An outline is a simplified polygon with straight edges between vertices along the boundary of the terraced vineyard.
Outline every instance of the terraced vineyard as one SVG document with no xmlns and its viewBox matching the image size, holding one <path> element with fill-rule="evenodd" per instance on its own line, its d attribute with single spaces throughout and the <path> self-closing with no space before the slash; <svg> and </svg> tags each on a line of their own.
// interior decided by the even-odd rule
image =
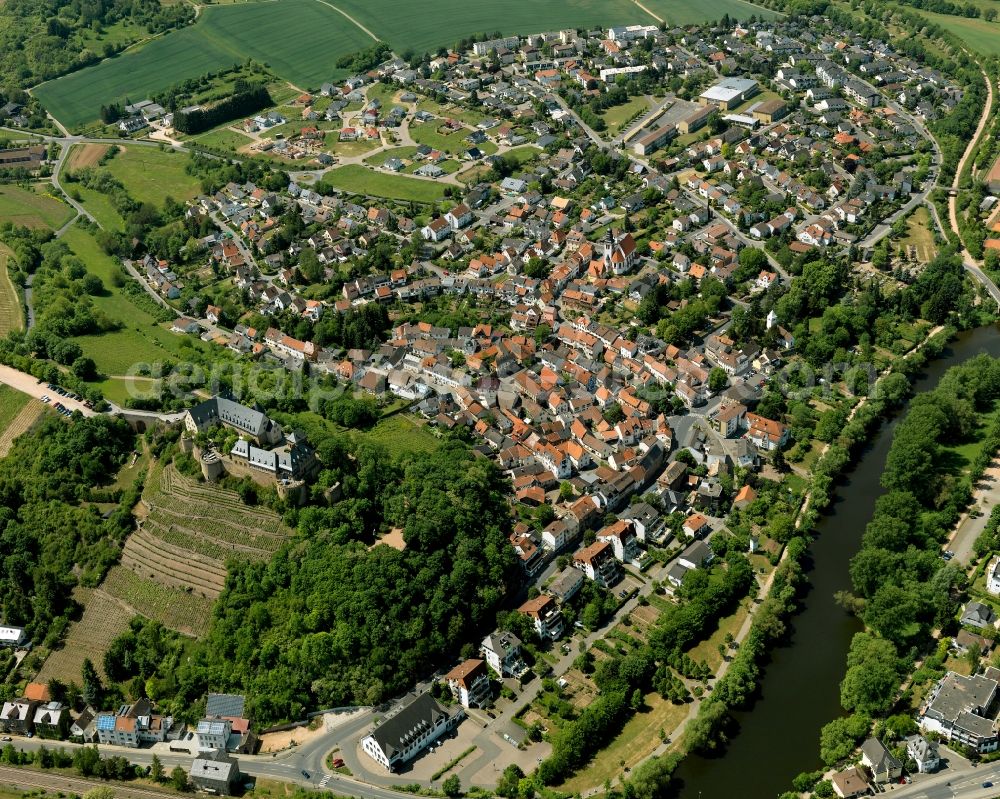
<svg viewBox="0 0 1000 799">
<path fill-rule="evenodd" d="M 50 654 L 35 680 L 46 683 L 55 678 L 67 684 L 72 681 L 79 682 L 81 678 L 82 666 L 85 659 L 89 658 L 103 674 L 104 655 L 112 641 L 128 629 L 129 621 L 135 614 L 128 606 L 99 589 L 76 588 L 73 596 L 86 606 L 80 620 L 73 623 L 69 629 L 64 645 Z"/>
<path fill-rule="evenodd" d="M 112 568 L 101 587 L 108 595 L 123 602 L 143 616 L 159 621 L 165 626 L 184 634 L 200 637 L 206 634 L 211 618 L 212 600 L 163 586 L 156 582 L 142 577 L 121 565 Z"/>
<path fill-rule="evenodd" d="M 103 588 L 141 613 L 181 632 L 198 636 L 207 629 L 212 604 L 224 587 L 227 572 L 225 562 L 232 558 L 267 560 L 290 533 L 275 512 L 245 506 L 235 493 L 215 486 L 203 485 L 181 474 L 171 464 L 155 463 L 150 471 L 141 501 L 139 529 L 125 542 L 120 565 L 107 576 Z"/>
</svg>

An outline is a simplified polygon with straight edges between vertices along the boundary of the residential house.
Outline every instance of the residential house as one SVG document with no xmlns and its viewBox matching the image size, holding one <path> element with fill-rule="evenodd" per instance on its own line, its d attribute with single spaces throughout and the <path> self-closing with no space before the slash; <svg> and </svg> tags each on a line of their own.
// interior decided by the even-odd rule
<svg viewBox="0 0 1000 799">
<path fill-rule="evenodd" d="M 861 763 L 868 768 L 876 785 L 898 780 L 902 772 L 902 763 L 892 755 L 884 745 L 877 738 L 870 738 L 863 743 L 861 750 Z"/>
<path fill-rule="evenodd" d="M 856 766 L 833 774 L 831 780 L 835 794 L 842 799 L 853 799 L 857 797 L 868 795 L 871 791 L 871 787 L 863 771 Z"/>
<path fill-rule="evenodd" d="M 564 622 L 558 604 L 551 596 L 542 594 L 527 601 L 519 607 L 518 611 L 532 619 L 536 632 L 541 640 L 557 640 L 564 632 Z"/>
<path fill-rule="evenodd" d="M 937 742 L 929 741 L 921 735 L 912 735 L 905 739 L 907 756 L 915 762 L 917 766 L 918 773 L 930 773 L 936 771 L 940 763 L 939 748 Z"/>
<path fill-rule="evenodd" d="M 189 779 L 197 790 L 207 793 L 222 796 L 231 796 L 240 789 L 242 779 L 237 760 L 222 750 L 214 750 L 208 753 L 199 753 L 199 757 L 195 758 L 189 772 Z"/>
<path fill-rule="evenodd" d="M 637 534 L 631 521 L 619 520 L 597 532 L 596 540 L 610 543 L 616 559 L 622 563 L 634 563 L 638 561 L 640 554 Z"/>
<path fill-rule="evenodd" d="M 484 638 L 480 648 L 480 652 L 489 668 L 502 678 L 507 677 L 520 677 L 527 669 L 521 654 L 521 640 L 510 631 L 498 631 L 489 635 Z"/>
<path fill-rule="evenodd" d="M 469 659 L 449 671 L 444 677 L 454 698 L 465 708 L 476 707 L 480 708 L 485 707 L 492 703 L 492 691 L 488 669 L 484 660 L 476 659 Z"/>
<path fill-rule="evenodd" d="M 612 586 L 620 580 L 621 574 L 612 545 L 606 541 L 595 541 L 594 543 L 580 550 L 574 555 L 573 562 L 574 567 L 583 571 L 590 580 L 605 588 Z"/>
<path fill-rule="evenodd" d="M 950 671 L 934 686 L 921 709 L 919 723 L 922 730 L 940 735 L 945 741 L 953 741 L 981 753 L 996 751 L 1000 742 L 994 717 L 999 686 L 996 678 L 1000 673 L 996 669 L 988 668 L 985 674 L 966 676 Z"/>
</svg>

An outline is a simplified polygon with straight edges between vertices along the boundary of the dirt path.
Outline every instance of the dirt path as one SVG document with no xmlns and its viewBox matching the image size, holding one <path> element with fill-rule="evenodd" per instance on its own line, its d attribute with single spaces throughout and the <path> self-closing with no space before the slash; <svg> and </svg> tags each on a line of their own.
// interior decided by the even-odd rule
<svg viewBox="0 0 1000 799">
<path fill-rule="evenodd" d="M 19 371 L 4 365 L 0 365 L 0 382 L 31 396 L 39 399 L 44 395 L 53 395 L 44 382 L 40 383 L 31 375 Z M 53 402 L 58 401 L 71 410 L 78 410 L 85 416 L 92 416 L 96 415 L 95 411 L 86 407 L 83 403 L 58 395 L 52 397 Z"/>
<path fill-rule="evenodd" d="M 318 2 L 334 10 L 343 16 L 377 42 L 383 41 L 369 29 L 363 25 L 353 17 L 338 7 L 324 0 L 315 0 Z"/>
<path fill-rule="evenodd" d="M 972 155 L 991 117 L 994 99 L 994 94 L 992 82 L 988 74 L 982 70 L 983 78 L 986 82 L 988 97 L 983 113 L 976 130 L 956 168 L 948 201 L 949 213 L 949 221 L 952 229 L 962 245 L 962 256 L 965 261 L 978 266 L 978 262 L 974 259 L 965 247 L 960 236 L 957 213 L 957 193 L 963 170 L 967 161 Z"/>
</svg>

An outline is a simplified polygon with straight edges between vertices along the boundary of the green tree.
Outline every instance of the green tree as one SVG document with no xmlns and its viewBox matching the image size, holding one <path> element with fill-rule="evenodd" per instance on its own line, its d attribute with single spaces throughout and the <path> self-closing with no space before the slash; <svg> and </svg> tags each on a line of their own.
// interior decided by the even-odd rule
<svg viewBox="0 0 1000 799">
<path fill-rule="evenodd" d="M 157 755 L 154 754 L 151 762 L 150 771 L 150 777 L 155 782 L 161 782 L 164 778 L 164 769 L 162 763 Z"/>
<path fill-rule="evenodd" d="M 171 786 L 178 791 L 187 791 L 189 788 L 189 779 L 188 774 L 181 766 L 177 766 L 171 771 L 170 778 Z"/>
<path fill-rule="evenodd" d="M 101 680 L 93 663 L 89 658 L 85 658 L 82 667 L 82 695 L 86 703 L 92 707 L 100 707 L 104 689 Z"/>
<path fill-rule="evenodd" d="M 718 393 L 724 390 L 728 384 L 728 377 L 725 371 L 718 367 L 713 367 L 709 374 L 709 389 L 714 393 Z"/>
<path fill-rule="evenodd" d="M 890 641 L 865 633 L 858 633 L 853 638 L 848 657 L 848 669 L 841 686 L 841 702 L 844 708 L 870 715 L 886 711 L 892 706 L 900 678 L 898 657 L 894 646 Z"/>
<path fill-rule="evenodd" d="M 442 785 L 442 789 L 446 796 L 451 797 L 459 797 L 462 793 L 461 782 L 459 777 L 455 774 L 452 774 L 443 781 Z"/>
<path fill-rule="evenodd" d="M 820 754 L 823 761 L 828 765 L 832 765 L 848 757 L 861 740 L 868 734 L 871 722 L 867 716 L 856 714 L 833 720 L 822 728 L 820 736 Z"/>
</svg>

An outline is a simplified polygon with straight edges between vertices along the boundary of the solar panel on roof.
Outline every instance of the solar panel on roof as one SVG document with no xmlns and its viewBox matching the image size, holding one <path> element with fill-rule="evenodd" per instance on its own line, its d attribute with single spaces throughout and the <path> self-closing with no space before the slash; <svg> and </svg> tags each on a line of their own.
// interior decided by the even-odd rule
<svg viewBox="0 0 1000 799">
<path fill-rule="evenodd" d="M 115 726 L 115 716 L 103 715 L 98 717 L 97 722 L 97 729 L 105 731 L 114 730 Z"/>
<path fill-rule="evenodd" d="M 206 716 L 212 717 L 216 716 L 244 718 L 245 699 L 242 695 L 219 694 L 209 694 L 207 698 L 206 709 Z"/>
</svg>

